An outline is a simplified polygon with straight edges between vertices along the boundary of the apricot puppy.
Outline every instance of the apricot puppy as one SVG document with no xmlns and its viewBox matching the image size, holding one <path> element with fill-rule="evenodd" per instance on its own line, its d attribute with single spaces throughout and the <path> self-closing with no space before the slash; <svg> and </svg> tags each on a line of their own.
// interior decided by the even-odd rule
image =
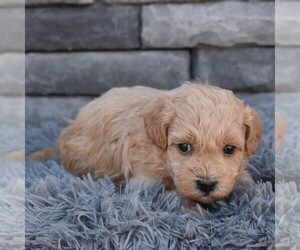
<svg viewBox="0 0 300 250">
<path fill-rule="evenodd" d="M 244 168 L 248 158 L 254 153 L 260 141 L 263 130 L 263 126 L 258 114 L 248 107 L 230 91 L 208 85 L 190 84 L 185 84 L 180 87 L 170 91 L 164 91 L 140 86 L 128 88 L 114 88 L 99 98 L 91 102 L 80 111 L 75 121 L 64 130 L 58 140 L 56 150 L 61 161 L 68 170 L 79 176 L 89 173 L 95 178 L 107 175 L 118 183 L 127 179 L 150 181 L 158 178 L 168 187 L 174 186 L 184 197 L 205 203 L 211 202 L 225 197 L 230 194 L 236 181 L 251 181 L 251 178 Z"/>
</svg>

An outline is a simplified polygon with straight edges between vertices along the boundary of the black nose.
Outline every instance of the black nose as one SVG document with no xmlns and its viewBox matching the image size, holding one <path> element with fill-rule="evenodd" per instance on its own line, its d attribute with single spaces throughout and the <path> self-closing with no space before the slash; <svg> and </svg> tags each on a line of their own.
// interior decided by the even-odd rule
<svg viewBox="0 0 300 250">
<path fill-rule="evenodd" d="M 203 179 L 204 180 L 197 180 L 196 183 L 198 189 L 206 194 L 207 194 L 215 190 L 217 183 L 216 181 L 207 180 Z"/>
</svg>

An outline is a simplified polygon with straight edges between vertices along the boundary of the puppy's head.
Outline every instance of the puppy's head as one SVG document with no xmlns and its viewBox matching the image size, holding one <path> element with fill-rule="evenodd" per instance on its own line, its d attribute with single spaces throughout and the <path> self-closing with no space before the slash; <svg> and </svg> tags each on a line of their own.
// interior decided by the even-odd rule
<svg viewBox="0 0 300 250">
<path fill-rule="evenodd" d="M 145 118 L 145 127 L 148 135 L 156 145 L 166 152 L 167 163 L 174 180 L 175 186 L 182 195 L 190 199 L 206 203 L 224 198 L 230 194 L 240 171 L 244 171 L 246 159 L 255 152 L 262 136 L 263 126 L 259 116 L 250 108 L 245 106 L 242 101 L 235 97 L 232 92 L 215 87 L 190 84 L 183 86 L 168 93 L 163 94 L 149 104 L 146 109 Z"/>
</svg>

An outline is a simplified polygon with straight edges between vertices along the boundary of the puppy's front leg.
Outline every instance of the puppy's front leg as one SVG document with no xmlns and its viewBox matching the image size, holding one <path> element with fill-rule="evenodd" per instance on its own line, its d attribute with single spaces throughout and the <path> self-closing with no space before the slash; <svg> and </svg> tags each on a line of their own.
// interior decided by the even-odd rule
<svg viewBox="0 0 300 250">
<path fill-rule="evenodd" d="M 237 177 L 237 180 L 236 181 L 238 184 L 250 186 L 254 184 L 254 181 L 251 175 L 244 169 L 242 170 L 241 170 Z"/>
<path fill-rule="evenodd" d="M 132 177 L 131 176 L 130 180 L 129 180 L 131 184 L 136 185 L 140 183 L 142 183 L 146 186 L 150 186 L 155 180 L 154 179 L 149 177 L 150 176 L 142 175 L 136 175 Z"/>
<path fill-rule="evenodd" d="M 150 176 L 146 174 L 142 174 L 140 173 L 139 175 L 135 175 L 130 179 L 130 183 L 137 184 L 143 182 L 145 186 L 149 186 L 155 182 L 155 181 L 159 181 L 164 185 L 166 190 L 172 190 L 175 188 L 173 179 L 169 176 L 166 176 L 161 178 Z"/>
</svg>

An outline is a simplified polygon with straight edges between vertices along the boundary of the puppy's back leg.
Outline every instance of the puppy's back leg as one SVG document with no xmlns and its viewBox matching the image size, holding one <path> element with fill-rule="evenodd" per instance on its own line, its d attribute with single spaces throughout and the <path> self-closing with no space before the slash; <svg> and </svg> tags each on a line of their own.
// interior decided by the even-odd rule
<svg viewBox="0 0 300 250">
<path fill-rule="evenodd" d="M 37 161 L 46 160 L 56 156 L 57 154 L 57 149 L 55 148 L 46 148 L 46 149 L 39 151 L 35 152 L 31 154 L 27 157 L 26 156 L 26 160 L 31 161 Z"/>
<path fill-rule="evenodd" d="M 11 152 L 10 152 L 2 156 L 0 156 L 0 160 L 9 161 L 14 161 L 12 162 L 19 161 L 17 162 L 22 161 L 20 162 L 24 161 L 25 155 L 25 154 L 24 150 L 19 150 Z"/>
</svg>

